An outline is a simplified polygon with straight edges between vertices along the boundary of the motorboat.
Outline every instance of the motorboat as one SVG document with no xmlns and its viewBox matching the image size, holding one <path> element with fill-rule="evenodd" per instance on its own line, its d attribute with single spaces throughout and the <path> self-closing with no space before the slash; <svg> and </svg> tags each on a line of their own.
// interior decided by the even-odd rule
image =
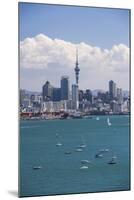
<svg viewBox="0 0 134 200">
<path fill-rule="evenodd" d="M 59 142 L 55 145 L 58 146 L 62 146 L 62 143 Z"/>
<path fill-rule="evenodd" d="M 103 158 L 104 157 L 103 154 L 101 154 L 99 153 L 94 156 L 97 158 Z"/>
<path fill-rule="evenodd" d="M 85 166 L 81 166 L 80 169 L 88 169 L 88 166 L 84 165 Z"/>
<path fill-rule="evenodd" d="M 80 146 L 79 144 L 79 148 L 84 148 L 88 145 L 85 144 L 81 144 Z"/>
<path fill-rule="evenodd" d="M 72 151 L 66 151 L 65 154 L 67 154 L 67 155 L 72 153 L 70 152 Z"/>
<path fill-rule="evenodd" d="M 105 149 L 100 149 L 99 152 L 103 152 L 104 153 L 109 152 L 109 149 L 107 148 Z"/>
<path fill-rule="evenodd" d="M 35 170 L 42 169 L 42 166 L 34 166 L 33 169 Z"/>
<path fill-rule="evenodd" d="M 76 151 L 78 152 L 82 152 L 84 150 L 81 148 L 77 148 Z"/>
<path fill-rule="evenodd" d="M 109 164 L 116 164 L 117 163 L 116 158 L 118 157 L 114 156 L 112 158 L 108 163 Z"/>
<path fill-rule="evenodd" d="M 81 163 L 84 164 L 90 164 L 92 162 L 88 160 L 81 160 Z"/>
</svg>

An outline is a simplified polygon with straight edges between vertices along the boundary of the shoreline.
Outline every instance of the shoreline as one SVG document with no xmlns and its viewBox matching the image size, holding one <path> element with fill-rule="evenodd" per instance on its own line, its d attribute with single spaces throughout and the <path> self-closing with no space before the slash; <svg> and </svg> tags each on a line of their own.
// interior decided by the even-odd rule
<svg viewBox="0 0 134 200">
<path fill-rule="evenodd" d="M 58 120 L 68 120 L 83 119 L 91 119 L 103 116 L 109 116 L 107 117 L 114 116 L 126 116 L 130 117 L 130 113 L 121 113 L 123 114 L 119 113 L 121 114 L 101 114 L 93 115 L 77 116 L 69 116 L 64 118 L 62 117 L 52 117 L 54 116 L 48 117 L 49 116 L 45 117 L 22 117 L 18 118 L 21 120 L 19 121 L 36 121 L 34 120 L 43 121 Z"/>
</svg>

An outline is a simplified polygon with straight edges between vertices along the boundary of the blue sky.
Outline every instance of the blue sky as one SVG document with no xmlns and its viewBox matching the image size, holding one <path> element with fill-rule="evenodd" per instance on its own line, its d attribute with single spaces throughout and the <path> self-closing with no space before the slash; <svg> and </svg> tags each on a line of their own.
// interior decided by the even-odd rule
<svg viewBox="0 0 134 200">
<path fill-rule="evenodd" d="M 70 6 L 53 5 L 29 3 L 19 3 L 19 30 L 21 43 L 20 46 L 20 88 L 36 91 L 41 91 L 42 86 L 48 79 L 54 86 L 59 87 L 60 79 L 61 75 L 68 75 L 70 78 L 70 85 L 75 82 L 75 77 L 74 70 L 76 57 L 75 52 L 77 46 L 79 50 L 80 83 L 80 89 L 101 89 L 108 90 L 108 81 L 112 79 L 117 83 L 118 87 L 125 89 L 129 89 L 129 10 L 125 9 L 116 9 Z"/>
<path fill-rule="evenodd" d="M 75 43 L 83 41 L 94 46 L 98 46 L 102 48 L 111 48 L 115 44 L 123 43 L 129 46 L 129 10 L 117 9 L 92 8 L 83 7 L 65 6 L 49 5 L 45 4 L 19 3 L 20 13 L 20 41 L 27 37 L 33 37 L 38 34 L 43 33 L 48 36 L 52 38 L 58 38 Z"/>
</svg>

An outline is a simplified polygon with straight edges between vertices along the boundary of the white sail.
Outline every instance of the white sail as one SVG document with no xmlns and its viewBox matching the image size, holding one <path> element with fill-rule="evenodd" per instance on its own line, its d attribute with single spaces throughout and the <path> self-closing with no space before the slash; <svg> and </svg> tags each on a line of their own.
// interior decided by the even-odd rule
<svg viewBox="0 0 134 200">
<path fill-rule="evenodd" d="M 111 126 L 112 125 L 108 116 L 107 121 L 108 126 Z"/>
</svg>

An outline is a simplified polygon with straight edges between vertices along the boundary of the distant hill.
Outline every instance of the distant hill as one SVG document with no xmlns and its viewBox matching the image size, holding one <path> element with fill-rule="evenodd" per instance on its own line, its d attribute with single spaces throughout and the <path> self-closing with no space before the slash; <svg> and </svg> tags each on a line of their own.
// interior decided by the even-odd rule
<svg viewBox="0 0 134 200">
<path fill-rule="evenodd" d="M 29 91 L 24 89 L 25 93 L 29 95 L 34 95 L 32 94 L 37 95 L 41 95 L 41 92 L 33 91 Z"/>
</svg>

